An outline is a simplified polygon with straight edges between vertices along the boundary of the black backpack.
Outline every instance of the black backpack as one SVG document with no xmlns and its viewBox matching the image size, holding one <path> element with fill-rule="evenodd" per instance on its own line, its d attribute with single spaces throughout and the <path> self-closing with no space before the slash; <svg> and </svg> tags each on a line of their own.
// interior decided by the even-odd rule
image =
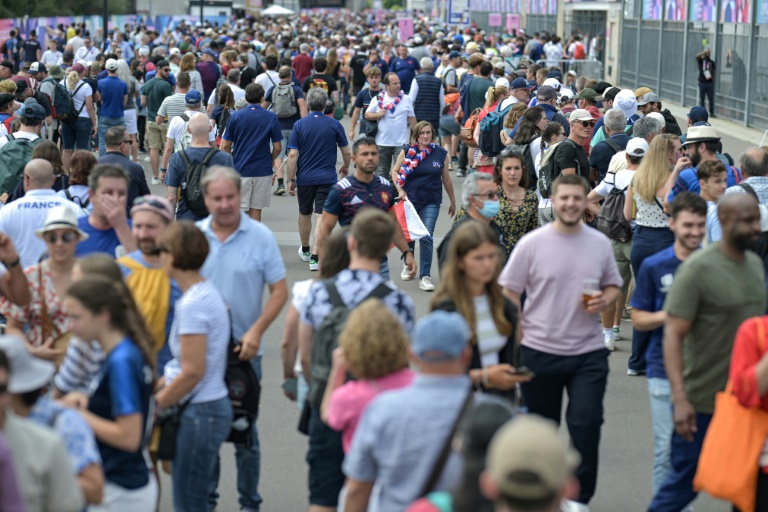
<svg viewBox="0 0 768 512">
<path fill-rule="evenodd" d="M 569 144 L 577 145 L 569 139 L 564 140 L 549 147 L 542 156 L 541 163 L 537 185 L 537 189 L 543 198 L 548 199 L 551 195 L 551 190 L 553 182 L 559 177 L 559 172 L 556 174 L 555 170 L 556 166 L 556 153 L 561 145 L 571 143 Z M 575 164 L 577 174 L 581 174 L 581 171 L 578 159 L 576 159 Z"/>
<path fill-rule="evenodd" d="M 614 185 L 608 195 L 605 199 L 599 212 L 595 219 L 594 227 L 612 240 L 623 242 L 628 242 L 632 239 L 633 231 L 631 226 L 624 216 L 625 197 L 625 193 L 628 187 L 619 190 L 615 185 L 616 176 L 614 173 Z"/>
<path fill-rule="evenodd" d="M 251 447 L 253 441 L 253 426 L 257 420 L 260 398 L 261 387 L 257 376 L 250 362 L 240 360 L 234 348 L 238 345 L 231 334 L 227 358 L 227 366 L 225 374 L 225 381 L 233 411 L 232 427 L 226 441 Z"/>
<path fill-rule="evenodd" d="M 215 148 L 209 148 L 201 161 L 197 161 L 191 162 L 184 149 L 178 152 L 186 168 L 184 182 L 186 186 L 183 191 L 187 206 L 197 217 L 208 217 L 208 211 L 204 201 L 202 190 L 200 186 L 200 182 L 206 171 L 209 165 L 211 160 L 219 150 Z"/>
<path fill-rule="evenodd" d="M 336 287 L 335 277 L 322 281 L 327 291 L 332 308 L 330 312 L 323 320 L 314 335 L 312 347 L 311 368 L 311 379 L 308 399 L 313 406 L 320 407 L 330 374 L 332 363 L 332 355 L 334 350 L 338 345 L 338 338 L 343 329 L 350 312 L 357 305 L 350 307 L 345 304 L 341 298 Z M 370 298 L 382 299 L 394 290 L 382 282 L 365 298 L 359 302 L 361 303 Z"/>
<path fill-rule="evenodd" d="M 219 122 L 217 128 L 217 138 L 221 138 L 225 131 L 227 125 L 232 113 L 236 110 L 232 108 L 228 108 L 224 107 L 220 115 Z"/>
<path fill-rule="evenodd" d="M 85 209 L 89 206 L 90 202 L 90 198 L 86 198 L 84 203 L 81 198 L 76 196 L 72 196 L 69 190 L 69 186 L 68 188 L 63 189 L 66 197 L 68 200 L 77 204 L 82 208 Z"/>
</svg>

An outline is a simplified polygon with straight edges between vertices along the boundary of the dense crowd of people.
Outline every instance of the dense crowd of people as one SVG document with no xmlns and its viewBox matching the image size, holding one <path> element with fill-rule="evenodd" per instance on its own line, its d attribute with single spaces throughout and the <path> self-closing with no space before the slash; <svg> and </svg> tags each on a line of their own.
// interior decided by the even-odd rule
<svg viewBox="0 0 768 512">
<path fill-rule="evenodd" d="M 768 243 L 768 152 L 751 147 L 735 163 L 703 104 L 690 109 L 686 134 L 654 90 L 615 87 L 598 76 L 580 76 L 575 63 L 600 51 L 601 40 L 576 32 L 566 41 L 547 33 L 491 34 L 473 27 L 456 28 L 417 18 L 414 36 L 400 40 L 395 18 L 341 11 L 276 19 L 241 20 L 222 26 L 181 24 L 161 33 L 139 24 L 114 30 L 98 41 L 85 24 L 47 28 L 24 39 L 16 29 L 0 50 L 0 316 L 0 512 L 148 511 L 157 508 L 161 471 L 170 472 L 173 507 L 180 512 L 217 510 L 221 445 L 234 443 L 240 511 L 267 509 L 259 492 L 260 450 L 257 420 L 265 332 L 271 327 L 282 331 L 283 393 L 301 408 L 299 430 L 308 436 L 308 509 L 312 512 L 414 511 L 585 512 L 596 492 L 610 355 L 623 335 L 632 341 L 626 376 L 647 378 L 654 444 L 649 512 L 688 510 L 700 489 L 711 490 L 696 475 L 701 455 L 723 439 L 718 395 L 726 390 L 744 411 L 768 410 L 768 346 L 765 342 Z M 285 193 L 298 199 L 298 255 L 313 278 L 290 277 L 265 208 Z M 768 510 L 767 441 L 761 438 L 744 463 L 750 478 L 735 504 L 741 511 Z M 430 313 L 417 319 L 413 299 L 396 285 L 399 278 L 430 294 Z M 388 255 L 395 246 L 402 263 L 391 279 Z M 435 232 L 442 211 L 454 220 L 447 233 Z M 571 442 L 566 448 L 556 430 L 564 419 Z M 742 428 L 768 428 L 759 417 Z"/>
</svg>

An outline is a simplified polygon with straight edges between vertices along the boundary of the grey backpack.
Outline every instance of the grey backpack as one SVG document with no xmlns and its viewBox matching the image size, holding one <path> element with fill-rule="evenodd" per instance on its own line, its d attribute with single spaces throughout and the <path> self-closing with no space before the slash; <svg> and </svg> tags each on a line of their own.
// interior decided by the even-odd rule
<svg viewBox="0 0 768 512">
<path fill-rule="evenodd" d="M 271 110 L 280 118 L 290 118 L 296 115 L 298 110 L 294 92 L 293 85 L 289 83 L 290 84 L 277 84 L 272 91 L 272 95 Z"/>
</svg>

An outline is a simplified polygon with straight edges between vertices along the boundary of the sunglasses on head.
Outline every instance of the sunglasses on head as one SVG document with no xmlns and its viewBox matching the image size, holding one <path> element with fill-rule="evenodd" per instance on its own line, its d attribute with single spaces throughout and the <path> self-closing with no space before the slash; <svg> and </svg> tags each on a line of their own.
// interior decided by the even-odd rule
<svg viewBox="0 0 768 512">
<path fill-rule="evenodd" d="M 76 234 L 72 232 L 66 232 L 61 234 L 53 233 L 46 233 L 44 236 L 45 241 L 49 243 L 54 244 L 60 240 L 64 243 L 70 243 L 78 238 Z"/>
<path fill-rule="evenodd" d="M 158 209 L 165 210 L 167 206 L 157 200 L 143 196 L 140 196 L 135 199 L 132 206 L 137 206 L 145 203 L 153 207 Z"/>
</svg>

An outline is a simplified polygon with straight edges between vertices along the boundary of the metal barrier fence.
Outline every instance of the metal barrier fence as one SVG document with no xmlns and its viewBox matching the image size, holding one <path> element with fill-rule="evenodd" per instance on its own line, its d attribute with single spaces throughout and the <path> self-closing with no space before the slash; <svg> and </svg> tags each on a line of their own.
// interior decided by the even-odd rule
<svg viewBox="0 0 768 512">
<path fill-rule="evenodd" d="M 622 25 L 619 82 L 621 86 L 634 89 L 641 86 L 651 87 L 664 101 L 670 101 L 687 106 L 699 105 L 698 66 L 694 56 L 702 50 L 705 38 L 712 49 L 712 57 L 715 62 L 715 114 L 760 129 L 765 129 L 768 124 L 768 25 L 750 24 L 648 20 L 625 18 Z"/>
<path fill-rule="evenodd" d="M 591 59 L 575 60 L 565 59 L 552 61 L 546 59 L 542 59 L 535 62 L 542 67 L 559 67 L 564 74 L 571 70 L 575 71 L 577 75 L 595 79 L 599 81 L 603 80 L 603 62 Z"/>
</svg>

